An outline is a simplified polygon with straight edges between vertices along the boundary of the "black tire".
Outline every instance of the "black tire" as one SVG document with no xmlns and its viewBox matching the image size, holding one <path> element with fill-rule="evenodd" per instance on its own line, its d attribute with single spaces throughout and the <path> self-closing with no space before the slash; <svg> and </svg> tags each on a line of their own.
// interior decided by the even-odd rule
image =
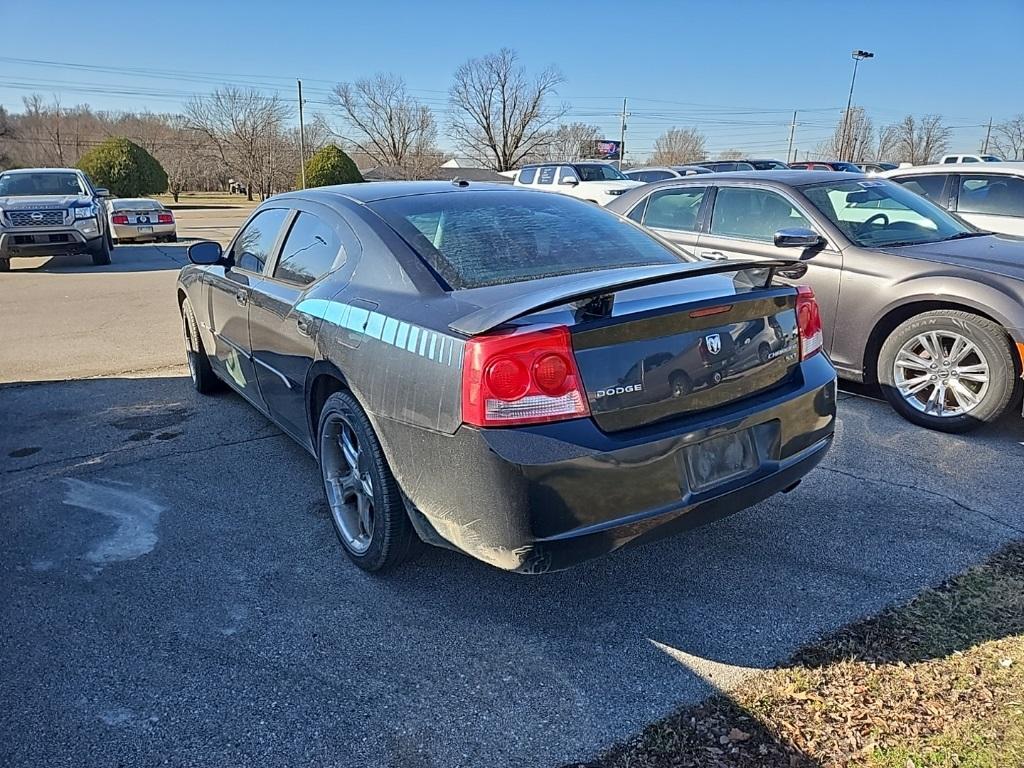
<svg viewBox="0 0 1024 768">
<path fill-rule="evenodd" d="M 1006 411 L 1018 394 L 1019 375 L 1010 339 L 1001 327 L 988 319 L 967 312 L 951 310 L 936 310 L 914 316 L 897 327 L 882 344 L 878 359 L 877 377 L 884 395 L 896 411 L 909 421 L 933 430 L 954 433 L 965 432 L 995 421 Z M 902 348 L 924 334 L 956 334 L 974 344 L 980 354 L 967 357 L 968 361 L 983 361 L 988 367 L 988 384 L 980 400 L 965 412 L 946 416 L 925 413 L 904 397 L 897 386 L 895 369 L 897 356 Z M 956 379 L 961 384 L 965 381 L 944 372 L 943 361 L 937 361 L 938 367 L 935 374 L 942 383 Z M 917 397 L 919 402 L 935 387 L 929 384 Z M 956 408 L 960 398 L 954 398 L 952 404 Z M 944 401 L 948 402 L 951 396 L 943 395 Z M 933 375 L 929 370 L 924 375 Z"/>
<path fill-rule="evenodd" d="M 0 272 L 9 272 L 11 269 L 11 264 L 9 259 L 0 259 Z"/>
<path fill-rule="evenodd" d="M 91 256 L 93 265 L 98 266 L 109 265 L 111 262 L 111 249 L 106 233 L 88 246 L 88 251 Z"/>
<path fill-rule="evenodd" d="M 360 568 L 372 572 L 386 572 L 392 570 L 419 550 L 422 545 L 409 519 L 401 493 L 390 469 L 378 439 L 366 414 L 350 392 L 343 390 L 329 396 L 321 412 L 318 428 L 318 462 L 321 468 L 325 498 L 335 531 L 348 557 Z M 327 477 L 331 467 L 325 467 L 325 461 L 331 461 L 329 443 L 332 427 L 341 422 L 349 425 L 355 434 L 359 448 L 360 465 L 372 484 L 373 515 L 368 545 L 364 551 L 356 551 L 350 544 L 344 531 L 332 510 Z"/>
<path fill-rule="evenodd" d="M 224 385 L 216 375 L 213 370 L 203 346 L 197 322 L 190 302 L 186 297 L 181 306 L 184 344 L 191 378 L 194 387 L 200 394 L 211 394 L 222 389 Z"/>
<path fill-rule="evenodd" d="M 177 241 L 177 236 L 175 235 L 169 235 L 164 238 L 164 242 L 171 243 L 176 243 Z"/>
<path fill-rule="evenodd" d="M 110 229 L 108 228 L 105 233 L 105 235 L 109 249 L 113 249 L 114 245 L 115 245 L 116 241 L 113 237 Z"/>
</svg>

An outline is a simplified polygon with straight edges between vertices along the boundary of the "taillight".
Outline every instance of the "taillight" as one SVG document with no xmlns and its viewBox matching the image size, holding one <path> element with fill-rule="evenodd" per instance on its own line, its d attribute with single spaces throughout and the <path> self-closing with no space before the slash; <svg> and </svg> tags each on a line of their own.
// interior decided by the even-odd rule
<svg viewBox="0 0 1024 768">
<path fill-rule="evenodd" d="M 547 422 L 587 416 L 589 409 L 572 349 L 569 331 L 563 326 L 527 328 L 472 337 L 466 344 L 463 368 L 462 417 L 464 422 L 476 426 L 508 426 Z"/>
<path fill-rule="evenodd" d="M 163 224 L 169 224 L 174 222 L 174 218 L 172 213 L 168 212 L 158 213 L 158 223 Z"/>
<path fill-rule="evenodd" d="M 802 285 L 797 287 L 797 299 L 796 308 L 800 345 L 800 355 L 802 361 L 821 351 L 823 344 L 823 331 L 819 307 L 812 288 Z"/>
<path fill-rule="evenodd" d="M 112 216 L 112 223 L 116 225 L 128 225 L 128 219 L 127 215 L 121 214 L 117 214 Z"/>
</svg>

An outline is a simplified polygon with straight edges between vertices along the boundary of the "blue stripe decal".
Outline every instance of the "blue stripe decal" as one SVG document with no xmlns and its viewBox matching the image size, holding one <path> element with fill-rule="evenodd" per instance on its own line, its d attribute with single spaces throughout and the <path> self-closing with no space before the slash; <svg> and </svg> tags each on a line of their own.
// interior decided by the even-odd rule
<svg viewBox="0 0 1024 768">
<path fill-rule="evenodd" d="M 449 366 L 461 360 L 462 349 L 455 353 L 455 340 L 445 335 L 434 332 L 365 308 L 331 300 L 307 298 L 298 303 L 294 310 L 323 320 L 325 324 L 330 324 L 380 341 L 385 344 L 428 358 L 440 364 Z"/>
<path fill-rule="evenodd" d="M 395 345 L 395 339 L 398 325 L 398 321 L 394 318 L 386 317 L 381 337 L 381 341 L 390 345 Z"/>
</svg>

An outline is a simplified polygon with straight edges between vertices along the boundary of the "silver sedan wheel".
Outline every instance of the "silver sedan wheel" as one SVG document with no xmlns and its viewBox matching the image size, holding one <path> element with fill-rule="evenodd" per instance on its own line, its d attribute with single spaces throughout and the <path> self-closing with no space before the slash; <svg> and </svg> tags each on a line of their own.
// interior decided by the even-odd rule
<svg viewBox="0 0 1024 768">
<path fill-rule="evenodd" d="M 365 553 L 371 544 L 374 516 L 372 477 L 356 432 L 351 424 L 342 415 L 334 414 L 325 423 L 320 439 L 321 464 L 327 497 L 333 518 L 346 546 L 355 554 Z"/>
<path fill-rule="evenodd" d="M 969 413 L 983 401 L 988 392 L 990 380 L 989 364 L 981 350 L 971 339 L 959 333 L 942 330 L 923 333 L 912 338 L 901 347 L 894 362 L 893 381 L 905 401 L 920 412 L 937 417 L 953 417 Z"/>
</svg>

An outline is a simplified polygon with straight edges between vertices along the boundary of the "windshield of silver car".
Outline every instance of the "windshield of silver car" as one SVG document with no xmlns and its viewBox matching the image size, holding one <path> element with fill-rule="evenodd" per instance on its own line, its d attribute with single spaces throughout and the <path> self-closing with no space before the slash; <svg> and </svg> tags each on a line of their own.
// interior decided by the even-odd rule
<svg viewBox="0 0 1024 768">
<path fill-rule="evenodd" d="M 978 232 L 933 203 L 898 184 L 882 180 L 853 179 L 848 181 L 832 181 L 801 187 L 802 193 L 856 245 L 871 248 L 932 243 L 978 234 Z"/>
</svg>

